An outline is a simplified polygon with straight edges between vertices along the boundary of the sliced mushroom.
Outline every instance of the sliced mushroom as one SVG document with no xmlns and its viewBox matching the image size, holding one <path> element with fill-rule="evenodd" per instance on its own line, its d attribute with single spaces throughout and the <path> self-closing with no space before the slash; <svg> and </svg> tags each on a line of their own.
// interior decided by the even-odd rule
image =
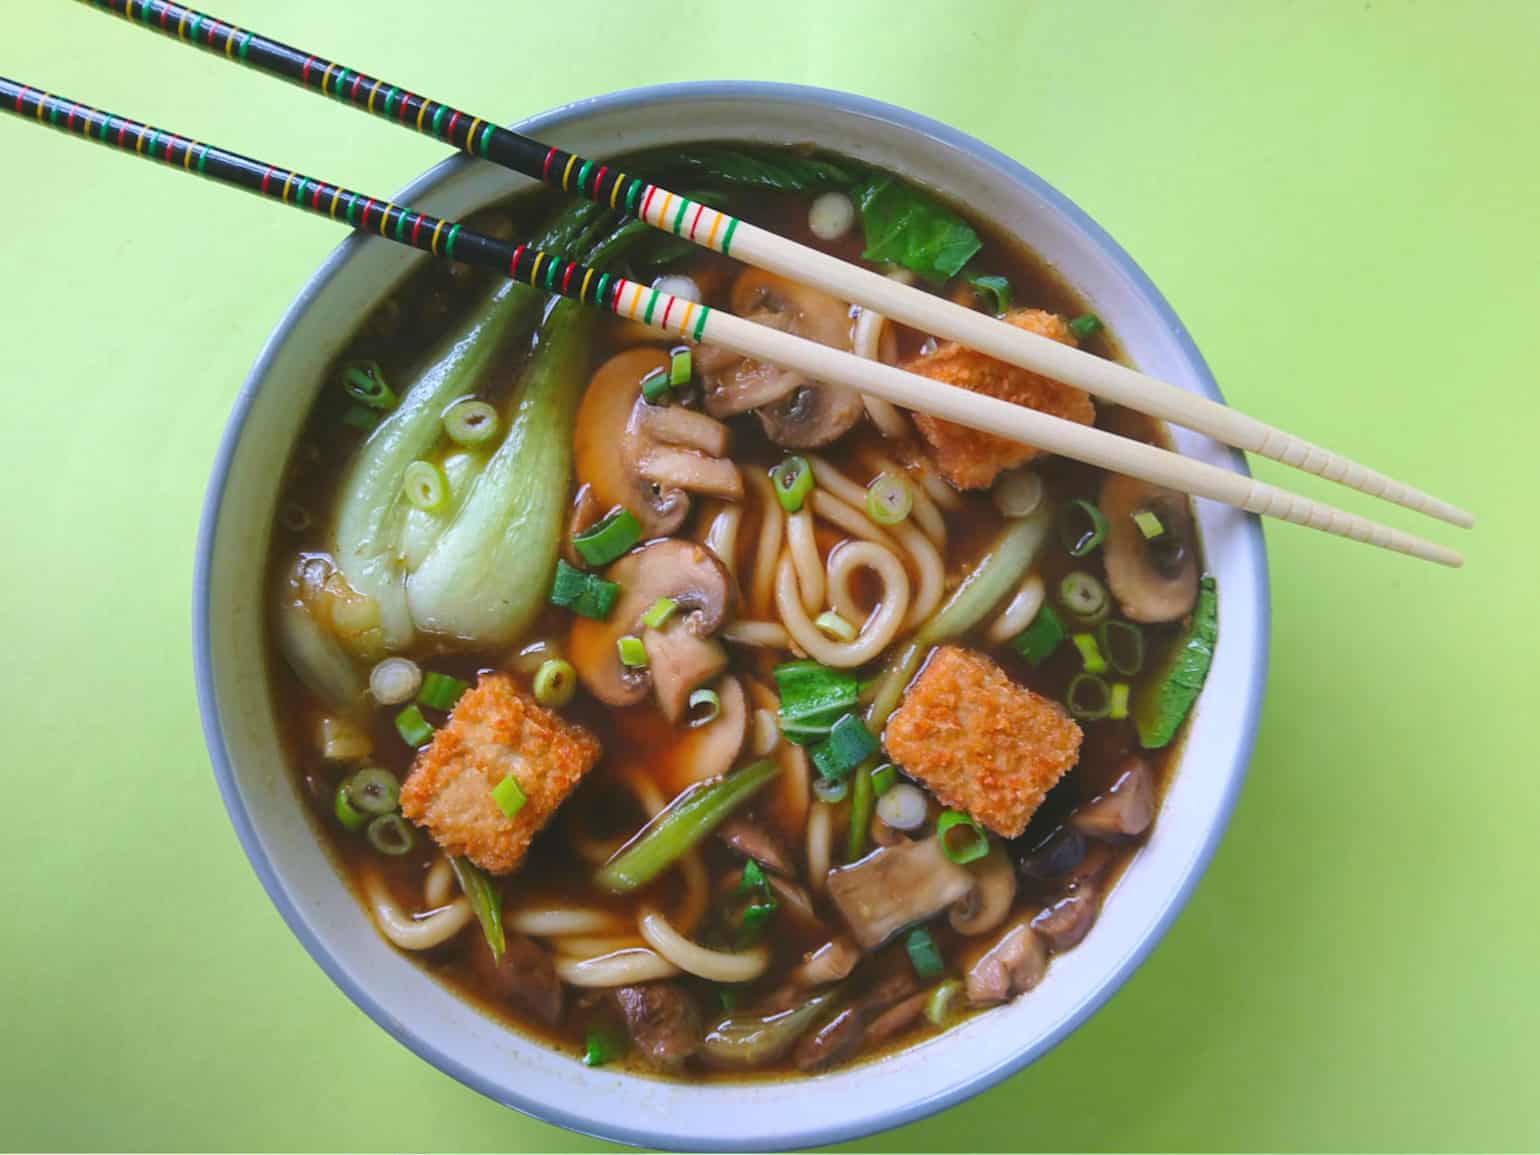
<svg viewBox="0 0 1540 1155">
<path fill-rule="evenodd" d="M 1049 944 L 1056 953 L 1071 949 L 1082 941 L 1095 921 L 1098 912 L 1099 890 L 1094 884 L 1084 884 L 1056 901 L 1033 918 L 1031 925 Z"/>
<path fill-rule="evenodd" d="M 671 539 L 653 543 L 619 558 L 605 574 L 621 586 L 621 593 L 606 621 L 576 617 L 569 638 L 570 656 L 584 685 L 595 697 L 612 706 L 636 705 L 655 689 L 663 713 L 675 724 L 684 714 L 690 692 L 715 679 L 728 665 L 723 645 L 711 637 L 731 614 L 736 589 L 721 564 L 711 552 L 694 543 Z M 618 640 L 625 635 L 640 635 L 649 663 L 643 667 L 627 667 L 619 661 Z M 672 598 L 680 608 L 660 631 L 643 627 L 642 617 L 659 598 Z"/>
<path fill-rule="evenodd" d="M 1044 940 L 1033 928 L 1029 920 L 1024 919 L 1012 923 L 980 957 L 966 969 L 965 988 L 969 1002 L 975 1005 L 991 1005 L 1030 990 L 1040 982 L 1046 972 L 1048 961 L 1048 952 Z"/>
<path fill-rule="evenodd" d="M 725 426 L 711 418 L 676 406 L 651 406 L 641 396 L 641 380 L 652 371 L 668 367 L 669 355 L 659 349 L 639 348 L 620 353 L 601 366 L 592 377 L 579 408 L 574 437 L 574 452 L 578 481 L 590 487 L 595 504 L 603 511 L 621 505 L 638 518 L 645 538 L 661 536 L 675 532 L 689 511 L 689 493 L 701 493 L 737 500 L 742 498 L 742 482 L 736 466 L 724 456 L 729 435 Z"/>
<path fill-rule="evenodd" d="M 860 946 L 873 951 L 905 927 L 929 919 L 949 907 L 971 897 L 978 884 L 973 874 L 946 857 L 937 838 L 930 838 L 879 849 L 853 864 L 828 872 L 827 892 Z"/>
<path fill-rule="evenodd" d="M 725 364 L 715 355 L 705 359 L 705 408 L 714 416 L 723 417 L 752 409 L 757 411 L 768 438 L 790 448 L 810 448 L 828 444 L 850 429 L 865 411 L 860 395 L 849 388 L 813 382 L 800 374 L 746 358 Z M 851 349 L 852 320 L 848 304 L 817 290 L 755 268 L 741 274 L 733 286 L 729 305 L 738 316 L 843 350 Z"/>
<path fill-rule="evenodd" d="M 471 964 L 499 998 L 520 1008 L 537 1021 L 551 1027 L 560 1020 L 563 1006 L 563 986 L 556 973 L 553 958 L 532 940 L 520 934 L 505 932 L 505 949 L 500 959 L 494 960 L 484 937 L 477 933 Z"/>
<path fill-rule="evenodd" d="M 650 764 L 649 770 L 663 788 L 675 796 L 693 784 L 723 775 L 737 762 L 747 737 L 748 719 L 744 694 L 737 678 L 722 677 L 715 686 L 720 702 L 720 712 L 712 721 L 683 730 L 662 756 Z"/>
<path fill-rule="evenodd" d="M 1147 623 L 1177 620 L 1191 611 L 1196 601 L 1198 577 L 1194 531 L 1187 501 L 1182 495 L 1121 474 L 1108 474 L 1102 483 L 1099 505 L 1108 522 L 1104 556 L 1108 585 L 1126 618 Z M 1133 517 L 1145 509 L 1156 514 L 1165 532 L 1154 540 L 1146 539 Z"/>
<path fill-rule="evenodd" d="M 778 835 L 769 829 L 747 818 L 738 817 L 727 820 L 716 832 L 718 837 L 737 853 L 747 858 L 751 858 L 773 871 L 782 875 L 791 875 L 795 873 L 789 853 Z"/>
<path fill-rule="evenodd" d="M 849 938 L 839 935 L 805 956 L 802 962 L 788 975 L 788 981 L 805 988 L 809 988 L 839 981 L 848 976 L 863 956 L 859 947 Z"/>
<path fill-rule="evenodd" d="M 1119 765 L 1118 777 L 1106 793 L 1079 808 L 1071 819 L 1072 826 L 1088 836 L 1103 839 L 1120 839 L 1136 837 L 1148 829 L 1155 815 L 1155 796 L 1153 776 L 1145 759 L 1136 754 L 1129 754 Z"/>
<path fill-rule="evenodd" d="M 650 1066 L 665 1071 L 676 1071 L 699 1050 L 703 1039 L 703 1029 L 697 1005 L 679 984 L 668 980 L 617 988 L 614 994 L 637 1051 Z"/>
<path fill-rule="evenodd" d="M 1056 878 L 1065 874 L 1079 866 L 1086 853 L 1086 840 L 1084 835 L 1072 826 L 1065 826 L 1056 831 L 1029 854 L 1020 860 L 1020 870 L 1026 878 L 1044 880 Z"/>
<path fill-rule="evenodd" d="M 1016 872 L 1002 845 L 995 844 L 984 858 L 967 866 L 977 882 L 973 892 L 950 909 L 949 921 L 954 930 L 968 936 L 985 934 L 999 926 L 1007 917 L 1016 893 Z"/>
<path fill-rule="evenodd" d="M 866 1030 L 866 1042 L 868 1046 L 876 1047 L 913 1025 L 923 1014 L 931 992 L 923 991 L 908 997 L 884 1011 L 869 1023 Z"/>
</svg>

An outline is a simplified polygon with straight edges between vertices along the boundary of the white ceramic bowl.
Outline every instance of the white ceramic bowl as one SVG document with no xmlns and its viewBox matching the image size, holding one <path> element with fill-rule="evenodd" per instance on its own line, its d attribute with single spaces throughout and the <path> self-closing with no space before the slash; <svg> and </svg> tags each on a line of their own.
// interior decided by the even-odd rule
<svg viewBox="0 0 1540 1155">
<path fill-rule="evenodd" d="M 277 743 L 263 655 L 263 563 L 283 464 L 318 387 L 321 373 L 355 323 L 419 255 L 381 239 L 352 236 L 339 246 L 289 309 L 256 361 L 237 401 L 213 470 L 198 544 L 194 614 L 197 687 L 213 767 L 233 825 L 271 900 L 320 966 L 377 1023 L 433 1065 L 499 1102 L 574 1130 L 649 1147 L 721 1150 L 799 1147 L 845 1140 L 920 1118 L 985 1089 L 1045 1053 L 1107 999 L 1154 947 L 1188 897 L 1221 837 L 1245 770 L 1258 719 L 1266 666 L 1268 599 L 1263 540 L 1254 521 L 1203 501 L 1197 509 L 1207 555 L 1221 591 L 1218 653 L 1186 747 L 1152 836 L 1110 896 L 1092 933 L 1029 995 L 885 1060 L 814 1078 L 772 1083 L 695 1086 L 588 1068 L 481 1015 L 383 941 L 343 883 L 314 831 Z M 646 88 L 583 101 L 528 120 L 520 130 L 592 158 L 655 145 L 726 139 L 771 143 L 811 142 L 883 166 L 945 193 L 1022 237 L 1088 298 L 1139 367 L 1188 389 L 1220 397 L 1205 364 L 1172 310 L 1128 256 L 1090 219 L 1024 167 L 960 132 L 891 106 L 828 91 L 782 85 L 707 83 Z M 493 165 L 456 158 L 439 165 L 392 199 L 452 219 L 530 183 Z M 1239 458 L 1205 439 L 1177 431 L 1180 451 L 1229 468 L 1245 468 Z"/>
</svg>

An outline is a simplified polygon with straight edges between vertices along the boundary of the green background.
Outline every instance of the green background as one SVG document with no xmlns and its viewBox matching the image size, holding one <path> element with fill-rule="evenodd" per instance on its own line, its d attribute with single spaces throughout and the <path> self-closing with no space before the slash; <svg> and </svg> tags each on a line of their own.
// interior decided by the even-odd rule
<svg viewBox="0 0 1540 1155">
<path fill-rule="evenodd" d="M 1540 5 L 1525 3 L 1058 4 L 789 1 L 756 5 L 441 0 L 430 7 L 356 0 L 224 0 L 224 16 L 506 121 L 604 90 L 664 80 L 751 77 L 834 86 L 895 102 L 959 126 L 1027 163 L 1107 226 L 1163 288 L 1205 352 L 1232 403 L 1472 507 L 1477 531 L 1430 530 L 1470 553 L 1458 574 L 1286 526 L 1269 528 L 1274 624 L 1269 693 L 1251 774 L 1228 837 L 1187 910 L 1146 966 L 1085 1028 L 1030 1070 L 960 1108 L 862 1146 L 915 1149 L 1503 1149 L 1540 1147 L 1535 839 L 1534 676 L 1540 264 Z M 0 1144 L 23 1148 L 585 1149 L 592 1144 L 495 1106 L 417 1060 L 334 989 L 281 923 L 244 860 L 215 793 L 193 703 L 189 606 L 195 524 L 218 436 L 244 373 L 281 311 L 339 237 L 335 228 L 7 119 L 0 122 L 0 543 L 0 690 L 6 832 L 0 844 Z M 444 154 L 440 147 L 57 0 L 7 7 L 0 70 L 17 79 L 373 191 L 391 191 Z"/>
</svg>

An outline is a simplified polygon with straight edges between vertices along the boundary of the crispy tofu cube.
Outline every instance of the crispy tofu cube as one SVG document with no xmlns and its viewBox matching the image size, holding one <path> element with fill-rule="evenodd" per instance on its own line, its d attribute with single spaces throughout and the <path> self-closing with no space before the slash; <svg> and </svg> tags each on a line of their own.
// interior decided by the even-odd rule
<svg viewBox="0 0 1540 1155">
<path fill-rule="evenodd" d="M 492 874 L 507 874 L 519 868 L 533 839 L 597 761 L 602 751 L 598 740 L 583 728 L 541 707 L 505 674 L 486 674 L 457 703 L 449 722 L 419 754 L 399 796 L 403 815 L 425 828 L 448 854 L 464 856 Z M 509 774 L 515 778 L 527 801 L 512 818 L 505 816 L 491 793 Z"/>
<path fill-rule="evenodd" d="M 994 359 L 950 341 L 928 353 L 909 360 L 901 367 L 929 378 L 1025 406 L 1082 424 L 1092 424 L 1096 413 L 1088 393 Z M 929 444 L 938 470 L 954 487 L 965 490 L 989 487 L 1000 472 L 1025 464 L 1041 453 L 1035 448 L 917 412 L 913 416 L 918 430 Z M 1012 312 L 1003 319 L 1010 324 L 1069 345 L 1078 344 L 1064 319 L 1045 311 L 1025 309 Z"/>
<path fill-rule="evenodd" d="M 968 814 L 993 833 L 1009 839 L 1020 835 L 1048 792 L 1077 761 L 1083 735 L 1080 728 L 1058 704 L 1012 682 L 995 662 L 981 654 L 954 645 L 937 648 L 884 729 L 883 741 L 889 756 L 947 806 Z"/>
</svg>

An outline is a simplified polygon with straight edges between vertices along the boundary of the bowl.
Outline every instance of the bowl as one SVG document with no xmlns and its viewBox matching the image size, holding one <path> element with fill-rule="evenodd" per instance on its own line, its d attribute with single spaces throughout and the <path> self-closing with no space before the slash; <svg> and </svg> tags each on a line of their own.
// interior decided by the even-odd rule
<svg viewBox="0 0 1540 1155">
<path fill-rule="evenodd" d="M 1042 1056 L 1105 1002 L 1152 950 L 1194 889 L 1223 832 L 1242 781 L 1257 725 L 1266 669 L 1269 594 L 1262 536 L 1255 521 L 1226 507 L 1196 503 L 1207 556 L 1221 590 L 1215 661 L 1154 831 L 1109 897 L 1088 939 L 1054 964 L 1035 992 L 889 1057 L 809 1079 L 731 1084 L 675 1083 L 582 1064 L 481 1014 L 382 939 L 318 839 L 279 748 L 264 656 L 263 566 L 283 465 L 318 387 L 321 373 L 358 318 L 414 263 L 427 257 L 378 238 L 353 235 L 340 244 L 297 297 L 261 351 L 238 397 L 212 470 L 197 547 L 193 609 L 197 692 L 214 772 L 236 834 L 273 903 L 316 962 L 379 1025 L 440 1070 L 500 1103 L 578 1132 L 651 1148 L 726 1150 L 804 1147 L 846 1140 L 916 1120 L 984 1090 Z M 893 106 L 838 92 L 779 84 L 704 83 L 648 87 L 579 101 L 518 124 L 529 135 L 594 158 L 650 146 L 727 139 L 767 143 L 811 142 L 904 173 L 1021 236 L 1089 300 L 1142 370 L 1218 400 L 1221 396 L 1202 358 L 1169 305 L 1126 253 L 1078 208 L 1023 166 L 955 129 Z M 457 218 L 532 183 L 506 170 L 459 156 L 436 166 L 392 199 L 441 216 Z M 1245 469 L 1240 456 L 1199 435 L 1173 430 L 1179 451 L 1231 469 Z"/>
</svg>

